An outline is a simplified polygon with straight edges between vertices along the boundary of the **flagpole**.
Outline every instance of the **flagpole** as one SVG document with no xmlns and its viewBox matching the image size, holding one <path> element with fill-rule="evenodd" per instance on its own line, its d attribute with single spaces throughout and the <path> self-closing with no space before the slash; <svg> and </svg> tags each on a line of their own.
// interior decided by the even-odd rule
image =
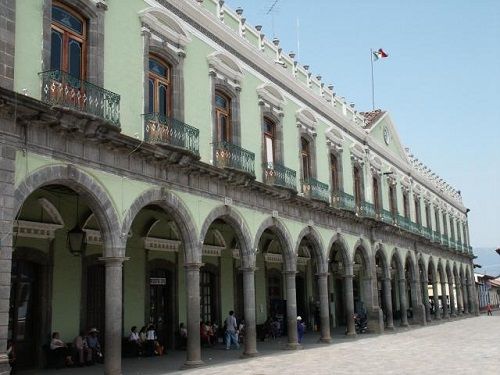
<svg viewBox="0 0 500 375">
<path fill-rule="evenodd" d="M 373 49 L 370 49 L 370 53 L 371 69 L 371 80 L 372 98 L 372 110 L 375 110 L 375 101 L 374 96 L 375 98 L 374 91 L 374 77 L 373 58 Z"/>
</svg>

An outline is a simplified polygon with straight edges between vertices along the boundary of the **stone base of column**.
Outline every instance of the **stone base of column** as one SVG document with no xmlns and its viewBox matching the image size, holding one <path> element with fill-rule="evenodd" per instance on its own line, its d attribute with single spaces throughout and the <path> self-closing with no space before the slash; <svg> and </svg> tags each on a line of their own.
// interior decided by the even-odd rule
<svg viewBox="0 0 500 375">
<path fill-rule="evenodd" d="M 247 358 L 251 358 L 259 356 L 260 354 L 260 353 L 256 351 L 254 352 L 243 352 L 241 356 L 239 357 L 243 359 Z"/>
<path fill-rule="evenodd" d="M 200 360 L 198 361 L 187 361 L 181 366 L 181 370 L 186 370 L 205 366 L 205 365 L 204 361 Z"/>
<path fill-rule="evenodd" d="M 301 344 L 297 343 L 287 343 L 284 347 L 283 349 L 286 350 L 299 350 L 303 349 L 303 346 Z"/>
<path fill-rule="evenodd" d="M 354 332 L 350 333 L 351 332 L 346 332 L 345 336 L 348 338 L 356 338 L 357 336 L 358 335 Z"/>
<path fill-rule="evenodd" d="M 392 326 L 387 326 L 384 328 L 384 332 L 391 333 L 395 332 L 395 328 L 394 325 L 390 325 Z"/>
<path fill-rule="evenodd" d="M 318 341 L 320 343 L 330 344 L 332 342 L 332 338 L 330 337 L 324 337 L 326 338 L 321 337 Z"/>
<path fill-rule="evenodd" d="M 408 322 L 403 323 L 403 321 L 400 325 L 400 327 L 405 328 L 409 328 L 410 326 Z"/>
<path fill-rule="evenodd" d="M 414 310 L 413 321 L 413 323 L 419 324 L 424 326 L 427 324 L 426 317 L 426 313 L 425 306 L 421 304 L 412 309 Z"/>
<path fill-rule="evenodd" d="M 378 308 L 373 308 L 368 313 L 368 321 L 367 325 L 369 333 L 381 333 L 384 331 L 384 327 L 383 314 L 382 309 Z"/>
</svg>

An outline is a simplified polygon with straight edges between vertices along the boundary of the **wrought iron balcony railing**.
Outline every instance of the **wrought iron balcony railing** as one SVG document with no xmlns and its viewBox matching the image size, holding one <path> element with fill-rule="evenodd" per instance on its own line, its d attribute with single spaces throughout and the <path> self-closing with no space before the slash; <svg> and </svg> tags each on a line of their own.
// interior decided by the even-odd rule
<svg viewBox="0 0 500 375">
<path fill-rule="evenodd" d="M 267 184 L 274 185 L 297 191 L 296 180 L 296 171 L 295 171 L 280 164 L 271 162 L 266 162 L 268 163 L 263 163 L 264 179 Z"/>
<path fill-rule="evenodd" d="M 329 203 L 329 186 L 313 178 L 307 178 L 302 181 L 303 194 L 311 199 L 323 201 Z"/>
<path fill-rule="evenodd" d="M 363 201 L 361 202 L 360 211 L 360 215 L 365 217 L 374 218 L 376 217 L 376 212 L 374 204 L 373 204 L 369 202 Z"/>
<path fill-rule="evenodd" d="M 255 176 L 254 162 L 255 160 L 255 154 L 249 151 L 231 143 L 223 141 L 214 143 L 214 150 L 215 156 L 214 158 L 216 166 L 220 168 L 228 168 L 243 172 Z"/>
<path fill-rule="evenodd" d="M 449 243 L 447 235 L 444 235 L 444 233 L 441 237 L 441 243 L 446 246 L 448 246 Z"/>
<path fill-rule="evenodd" d="M 351 195 L 342 191 L 337 191 L 332 194 L 332 199 L 333 205 L 335 208 L 342 209 L 354 212 L 356 212 L 356 204 L 354 196 Z"/>
<path fill-rule="evenodd" d="M 51 70 L 39 73 L 42 80 L 42 101 L 51 105 L 55 105 L 72 109 L 96 116 L 109 122 L 116 126 L 120 127 L 120 95 L 119 95 L 59 70 Z"/>
<path fill-rule="evenodd" d="M 162 115 L 158 113 L 143 114 L 144 120 L 144 141 L 151 143 L 169 145 L 181 148 L 189 151 L 199 156 L 199 131 L 198 129 L 173 118 Z"/>
<path fill-rule="evenodd" d="M 432 241 L 438 243 L 442 242 L 441 241 L 441 236 L 439 232 L 434 230 L 433 232 Z"/>
<path fill-rule="evenodd" d="M 431 240 L 432 238 L 432 232 L 431 228 L 425 227 L 421 227 L 421 232 L 423 236 L 427 239 Z"/>
</svg>

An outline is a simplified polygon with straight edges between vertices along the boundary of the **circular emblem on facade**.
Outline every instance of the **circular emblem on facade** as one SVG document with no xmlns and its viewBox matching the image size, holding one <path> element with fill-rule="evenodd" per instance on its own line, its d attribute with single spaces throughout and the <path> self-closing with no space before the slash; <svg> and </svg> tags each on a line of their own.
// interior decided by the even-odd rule
<svg viewBox="0 0 500 375">
<path fill-rule="evenodd" d="M 383 132 L 383 137 L 386 144 L 389 145 L 392 139 L 392 137 L 391 133 L 387 127 L 384 127 Z"/>
</svg>

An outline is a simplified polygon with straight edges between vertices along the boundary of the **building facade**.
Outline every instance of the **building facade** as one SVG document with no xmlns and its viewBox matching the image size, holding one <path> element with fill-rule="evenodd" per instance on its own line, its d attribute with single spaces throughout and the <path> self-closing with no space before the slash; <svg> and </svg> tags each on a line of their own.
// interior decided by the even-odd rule
<svg viewBox="0 0 500 375">
<path fill-rule="evenodd" d="M 104 332 L 105 374 L 121 374 L 121 339 L 131 326 L 153 323 L 168 349 L 175 346 L 175 332 L 182 321 L 190 332 L 198 332 L 200 320 L 220 323 L 231 308 L 246 321 L 244 355 L 257 354 L 257 329 L 269 318 L 281 319 L 288 328 L 288 348 L 297 348 L 296 315 L 301 315 L 310 327 L 319 329 L 322 341 L 331 341 L 331 328 L 345 324 L 347 335 L 356 335 L 352 314 L 365 312 L 371 332 L 390 330 L 396 325 L 425 324 L 430 321 L 478 313 L 466 209 L 459 194 L 403 147 L 389 114 L 383 111 L 359 113 L 290 53 L 285 55 L 277 39 L 267 40 L 260 26 L 249 26 L 241 9 L 232 11 L 216 0 L 4 0 L 0 5 L 0 203 L 0 302 L 0 348 L 4 365 L 7 338 L 15 340 L 18 360 L 24 366 L 40 365 L 43 355 L 41 348 L 51 331 L 59 331 L 66 342 L 93 326 Z M 189 334 L 186 367 L 202 364 L 199 335 Z"/>
</svg>

